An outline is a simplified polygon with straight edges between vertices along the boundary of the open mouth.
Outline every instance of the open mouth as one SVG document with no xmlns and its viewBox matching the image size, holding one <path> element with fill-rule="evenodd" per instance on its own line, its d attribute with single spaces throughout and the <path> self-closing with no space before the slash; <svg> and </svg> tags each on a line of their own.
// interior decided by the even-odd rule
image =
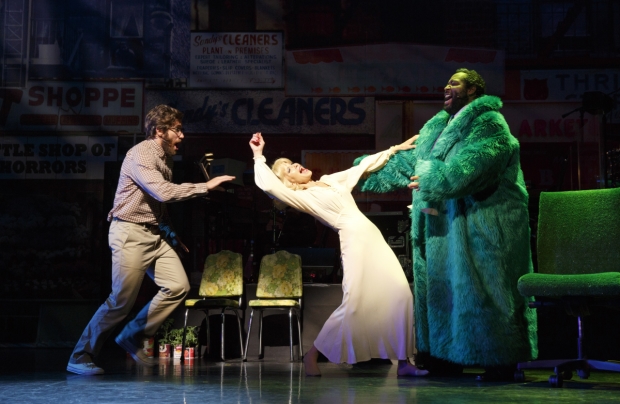
<svg viewBox="0 0 620 404">
<path fill-rule="evenodd" d="M 444 98 L 444 105 L 449 105 L 451 103 L 452 95 L 450 94 L 446 94 Z"/>
</svg>

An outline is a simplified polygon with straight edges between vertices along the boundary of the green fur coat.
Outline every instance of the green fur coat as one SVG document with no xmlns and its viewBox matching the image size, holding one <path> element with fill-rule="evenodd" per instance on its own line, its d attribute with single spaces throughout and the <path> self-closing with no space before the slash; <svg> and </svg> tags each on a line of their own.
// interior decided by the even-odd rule
<svg viewBox="0 0 620 404">
<path fill-rule="evenodd" d="M 527 193 L 519 161 L 520 144 L 510 133 L 508 126 L 500 112 L 501 100 L 493 96 L 481 96 L 466 106 L 451 121 L 447 112 L 441 111 L 428 121 L 421 130 L 416 149 L 397 153 L 380 171 L 373 173 L 362 184 L 362 191 L 386 192 L 405 187 L 412 175 L 419 175 L 419 191 L 413 191 L 411 236 L 413 245 L 416 339 L 418 351 L 460 364 L 485 366 L 505 365 L 532 359 L 537 356 L 536 313 L 527 306 L 528 300 L 517 292 L 518 277 L 532 271 Z M 424 213 L 428 207 L 436 210 L 438 215 Z"/>
</svg>

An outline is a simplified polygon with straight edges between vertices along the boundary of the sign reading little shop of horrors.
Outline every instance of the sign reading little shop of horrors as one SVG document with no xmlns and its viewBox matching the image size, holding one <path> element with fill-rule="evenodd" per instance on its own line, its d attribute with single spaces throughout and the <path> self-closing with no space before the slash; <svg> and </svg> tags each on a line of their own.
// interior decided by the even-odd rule
<svg viewBox="0 0 620 404">
<path fill-rule="evenodd" d="M 0 137 L 0 179 L 61 179 L 65 180 L 82 179 L 104 179 L 104 165 L 106 161 L 117 161 L 117 136 L 18 136 L 16 137 Z"/>
</svg>

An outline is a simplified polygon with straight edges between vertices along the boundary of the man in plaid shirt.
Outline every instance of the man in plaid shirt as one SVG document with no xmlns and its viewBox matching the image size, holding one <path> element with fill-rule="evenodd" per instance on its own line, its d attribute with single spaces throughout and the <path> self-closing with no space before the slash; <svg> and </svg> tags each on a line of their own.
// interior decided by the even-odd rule
<svg viewBox="0 0 620 404">
<path fill-rule="evenodd" d="M 67 368 L 69 372 L 86 375 L 103 374 L 104 370 L 94 363 L 105 341 L 115 328 L 129 313 L 137 297 L 144 275 L 148 274 L 160 288 L 156 295 L 121 332 L 116 338 L 117 344 L 127 351 L 139 365 L 146 366 L 154 365 L 143 352 L 141 341 L 154 335 L 161 324 L 184 299 L 190 288 L 186 273 L 173 246 L 187 249 L 170 228 L 166 204 L 205 195 L 223 183 L 235 178 L 225 175 L 216 177 L 205 183 L 194 184 L 190 183 L 178 184 L 171 183 L 173 159 L 184 136 L 181 124 L 183 115 L 180 111 L 165 105 L 158 105 L 147 113 L 145 121 L 146 139 L 130 149 L 124 159 L 112 209 L 107 216 L 111 223 L 109 233 L 109 245 L 112 252 L 112 291 L 107 299 L 99 308 L 84 331 L 71 355 Z"/>
</svg>

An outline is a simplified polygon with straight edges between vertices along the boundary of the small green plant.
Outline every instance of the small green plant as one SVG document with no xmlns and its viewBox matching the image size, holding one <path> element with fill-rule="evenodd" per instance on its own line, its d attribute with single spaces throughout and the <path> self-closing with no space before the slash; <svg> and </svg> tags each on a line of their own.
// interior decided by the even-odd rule
<svg viewBox="0 0 620 404">
<path fill-rule="evenodd" d="M 191 347 L 196 347 L 198 344 L 198 327 L 196 326 L 188 326 L 186 331 L 186 346 Z"/>
<path fill-rule="evenodd" d="M 183 330 L 181 329 L 173 329 L 168 332 L 169 343 L 173 346 L 181 345 L 182 343 L 183 334 Z"/>
<path fill-rule="evenodd" d="M 173 323 L 173 319 L 167 318 L 162 324 L 158 330 L 155 335 L 155 339 L 157 340 L 159 345 L 171 344 L 170 340 L 170 336 L 169 334 L 172 328 Z"/>
<path fill-rule="evenodd" d="M 198 345 L 198 326 L 188 326 L 186 330 L 186 347 L 194 347 Z M 168 332 L 170 342 L 169 343 L 174 346 L 182 345 L 183 335 L 183 329 L 173 329 Z"/>
</svg>

